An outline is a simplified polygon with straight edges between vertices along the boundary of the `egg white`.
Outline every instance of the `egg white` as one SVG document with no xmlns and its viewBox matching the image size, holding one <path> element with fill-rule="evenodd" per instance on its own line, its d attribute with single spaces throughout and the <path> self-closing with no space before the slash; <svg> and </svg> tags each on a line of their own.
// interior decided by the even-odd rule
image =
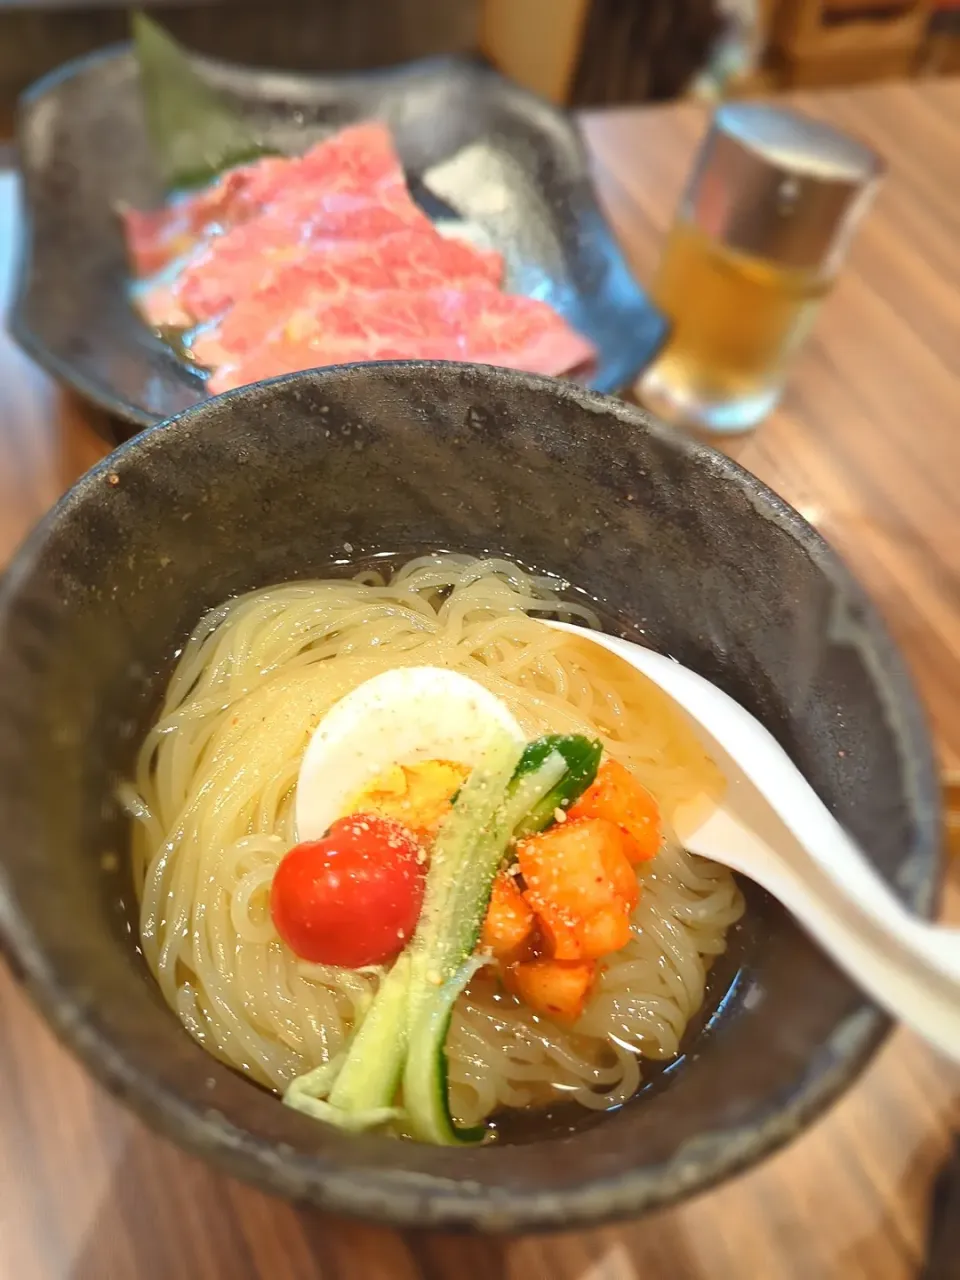
<svg viewBox="0 0 960 1280">
<path fill-rule="evenodd" d="M 446 760 L 472 768 L 480 762 L 494 734 L 508 733 L 520 746 L 525 740 L 521 727 L 503 702 L 477 682 L 453 670 L 424 666 L 389 670 L 369 679 L 335 704 L 316 728 L 302 760 L 296 791 L 296 822 L 299 841 L 320 839 L 350 801 L 391 766 L 416 764 L 432 760 Z"/>
</svg>

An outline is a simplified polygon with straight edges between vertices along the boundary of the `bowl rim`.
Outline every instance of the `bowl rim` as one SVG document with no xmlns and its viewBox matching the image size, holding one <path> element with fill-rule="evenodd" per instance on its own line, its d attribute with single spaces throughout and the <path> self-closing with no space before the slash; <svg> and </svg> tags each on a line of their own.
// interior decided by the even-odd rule
<svg viewBox="0 0 960 1280">
<path fill-rule="evenodd" d="M 782 1147 L 814 1120 L 857 1078 L 886 1037 L 891 1021 L 865 998 L 824 1045 L 828 1060 L 809 1070 L 788 1099 L 759 1121 L 729 1131 L 721 1153 L 700 1151 L 691 1141 L 669 1158 L 665 1177 L 641 1168 L 549 1192 L 465 1188 L 438 1176 L 386 1170 L 344 1171 L 255 1136 L 182 1101 L 173 1092 L 136 1072 L 90 1022 L 88 1008 L 77 992 L 62 984 L 44 956 L 29 922 L 18 915 L 0 854 L 0 951 L 46 1020 L 96 1080 L 161 1134 L 228 1173 L 269 1192 L 346 1216 L 403 1228 L 460 1229 L 497 1233 L 581 1229 L 636 1216 L 706 1190 Z M 944 863 L 938 774 L 927 719 L 906 666 L 879 613 L 841 558 L 799 513 L 758 478 L 724 454 L 657 421 L 640 408 L 571 383 L 495 367 L 433 361 L 397 361 L 334 366 L 300 372 L 239 388 L 202 402 L 135 435 L 78 479 L 18 547 L 0 584 L 0 647 L 5 642 L 12 606 L 51 534 L 119 462 L 149 453 L 173 433 L 190 433 L 207 414 L 248 399 L 267 405 L 276 388 L 300 384 L 351 383 L 378 371 L 386 377 L 474 378 L 482 388 L 524 386 L 592 414 L 611 416 L 626 428 L 644 431 L 747 494 L 755 506 L 792 536 L 816 564 L 856 602 L 879 657 L 878 678 L 902 748 L 907 793 L 925 871 L 910 895 L 917 910 L 930 915 L 937 897 Z"/>
</svg>

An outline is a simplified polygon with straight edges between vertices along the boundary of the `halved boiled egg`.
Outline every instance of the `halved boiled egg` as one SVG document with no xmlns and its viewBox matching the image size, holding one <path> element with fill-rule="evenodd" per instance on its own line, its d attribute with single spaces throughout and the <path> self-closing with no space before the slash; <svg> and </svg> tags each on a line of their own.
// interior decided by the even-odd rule
<svg viewBox="0 0 960 1280">
<path fill-rule="evenodd" d="M 519 723 L 501 700 L 471 678 L 447 669 L 423 666 L 389 670 L 369 679 L 335 704 L 317 727 L 303 756 L 296 791 L 296 829 L 300 842 L 320 839 L 337 818 L 368 808 L 403 820 L 409 809 L 409 825 L 422 828 L 456 790 L 468 772 L 480 762 L 494 732 L 509 734 L 521 746 L 525 739 Z"/>
</svg>

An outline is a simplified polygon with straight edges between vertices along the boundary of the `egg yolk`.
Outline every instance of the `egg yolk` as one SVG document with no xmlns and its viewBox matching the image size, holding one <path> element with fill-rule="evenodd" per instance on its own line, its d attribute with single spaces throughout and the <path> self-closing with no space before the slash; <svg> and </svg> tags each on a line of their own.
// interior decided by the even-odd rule
<svg viewBox="0 0 960 1280">
<path fill-rule="evenodd" d="M 432 838 L 440 824 L 451 808 L 452 799 L 468 775 L 469 769 L 462 765 L 444 760 L 432 760 L 412 765 L 394 765 L 373 779 L 350 803 L 343 816 L 360 812 L 371 812 L 400 822 L 424 840 Z"/>
</svg>

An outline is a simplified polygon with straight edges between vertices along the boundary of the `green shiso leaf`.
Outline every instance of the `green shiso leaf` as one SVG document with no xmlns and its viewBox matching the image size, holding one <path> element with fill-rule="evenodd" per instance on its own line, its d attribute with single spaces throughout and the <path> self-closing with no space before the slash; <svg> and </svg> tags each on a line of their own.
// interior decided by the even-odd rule
<svg viewBox="0 0 960 1280">
<path fill-rule="evenodd" d="M 206 81 L 189 54 L 156 23 L 138 11 L 131 18 L 135 52 L 139 65 L 144 106 L 151 143 L 164 182 L 169 191 L 199 186 L 227 169 L 269 153 L 250 125 L 216 88 Z"/>
</svg>

